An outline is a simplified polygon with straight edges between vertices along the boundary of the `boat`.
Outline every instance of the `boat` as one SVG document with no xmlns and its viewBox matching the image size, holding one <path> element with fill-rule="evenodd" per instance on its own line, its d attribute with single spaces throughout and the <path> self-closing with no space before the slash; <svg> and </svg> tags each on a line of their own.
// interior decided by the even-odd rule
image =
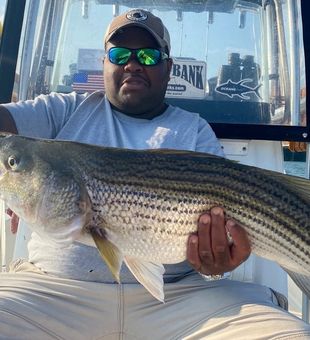
<svg viewBox="0 0 310 340">
<path fill-rule="evenodd" d="M 309 9 L 309 0 L 188 0 L 113 0 L 51 0 L 47 1 L 27 0 L 7 0 L 6 4 L 0 48 L 0 79 L 7 79 L 0 82 L 0 103 L 34 98 L 39 95 L 54 92 L 68 93 L 75 90 L 80 93 L 104 90 L 102 75 L 102 58 L 104 54 L 102 38 L 109 22 L 116 16 L 132 8 L 146 9 L 161 17 L 171 34 L 172 47 L 171 56 L 174 62 L 166 95 L 166 102 L 198 113 L 209 122 L 220 140 L 226 156 L 242 163 L 284 172 L 284 161 L 291 160 L 284 150 L 290 146 L 292 150 L 302 149 L 302 155 L 307 170 L 306 175 L 309 179 L 310 104 L 306 92 L 306 80 L 310 81 L 310 57 L 309 42 L 310 22 L 306 20 Z M 283 270 L 274 263 L 257 257 L 253 255 L 241 266 L 231 273 L 232 279 L 259 283 L 270 287 L 288 297 L 289 310 L 309 323 L 310 317 L 310 303 L 294 285 Z M 2 203 L 1 224 L 1 265 L 4 272 L 11 259 L 27 255 L 26 244 L 30 234 L 29 229 L 22 223 L 16 236 L 10 233 L 7 220 Z"/>
</svg>

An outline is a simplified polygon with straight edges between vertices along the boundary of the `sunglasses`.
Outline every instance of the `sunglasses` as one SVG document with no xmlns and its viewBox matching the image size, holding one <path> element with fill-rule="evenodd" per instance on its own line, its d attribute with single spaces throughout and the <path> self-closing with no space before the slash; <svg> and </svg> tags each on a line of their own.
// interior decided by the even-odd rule
<svg viewBox="0 0 310 340">
<path fill-rule="evenodd" d="M 167 54 L 157 49 L 153 48 L 146 48 L 132 49 L 121 47 L 111 47 L 108 52 L 108 57 L 110 62 L 117 65 L 123 65 L 127 64 L 132 55 L 134 54 L 135 58 L 138 62 L 140 64 L 144 66 L 153 66 L 159 64 L 162 60 L 170 58 Z"/>
</svg>

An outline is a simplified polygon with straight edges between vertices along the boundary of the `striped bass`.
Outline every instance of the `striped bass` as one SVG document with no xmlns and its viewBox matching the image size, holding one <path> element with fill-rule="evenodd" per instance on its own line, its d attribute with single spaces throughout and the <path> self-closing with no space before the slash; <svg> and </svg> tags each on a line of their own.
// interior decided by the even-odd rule
<svg viewBox="0 0 310 340">
<path fill-rule="evenodd" d="M 170 150 L 131 150 L 102 147 L 74 142 L 37 139 L 11 135 L 0 138 L 0 196 L 34 231 L 56 243 L 65 246 L 75 241 L 84 242 L 96 246 L 116 280 L 120 283 L 120 268 L 123 261 L 139 282 L 158 300 L 164 301 L 163 282 L 164 264 L 178 263 L 185 260 L 188 236 L 197 231 L 197 222 L 200 215 L 215 206 L 223 206 L 228 217 L 234 219 L 245 227 L 249 235 L 253 253 L 277 262 L 310 298 L 310 180 L 244 165 L 219 157 L 201 153 Z"/>
</svg>

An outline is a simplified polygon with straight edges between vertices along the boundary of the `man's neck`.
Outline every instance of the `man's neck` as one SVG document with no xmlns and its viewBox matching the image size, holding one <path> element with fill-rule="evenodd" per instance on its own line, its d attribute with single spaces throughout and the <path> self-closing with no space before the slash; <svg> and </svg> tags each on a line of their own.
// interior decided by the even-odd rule
<svg viewBox="0 0 310 340">
<path fill-rule="evenodd" d="M 115 106 L 110 103 L 112 109 L 122 113 L 130 117 L 140 119 L 144 119 L 151 120 L 154 118 L 159 116 L 165 112 L 168 106 L 167 104 L 163 102 L 161 106 L 153 110 L 151 110 L 147 112 L 140 113 L 132 112 L 125 110 L 119 108 Z"/>
</svg>

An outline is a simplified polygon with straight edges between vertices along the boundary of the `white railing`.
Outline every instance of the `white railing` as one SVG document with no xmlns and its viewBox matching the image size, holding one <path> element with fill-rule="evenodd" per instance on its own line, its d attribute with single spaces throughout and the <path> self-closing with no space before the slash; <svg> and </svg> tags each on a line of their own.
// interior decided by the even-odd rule
<svg viewBox="0 0 310 340">
<path fill-rule="evenodd" d="M 2 201 L 0 201 L 0 256 L 1 272 L 6 271 L 6 265 L 7 261 L 6 256 L 6 235 L 5 218 L 5 214 L 3 213 L 4 209 L 4 202 Z"/>
<path fill-rule="evenodd" d="M 14 252 L 15 240 L 16 237 L 10 231 L 10 222 L 9 217 L 5 212 L 5 206 L 4 202 L 0 199 L 0 258 L 1 270 L 2 272 L 7 271 L 7 267 L 13 257 Z"/>
</svg>

